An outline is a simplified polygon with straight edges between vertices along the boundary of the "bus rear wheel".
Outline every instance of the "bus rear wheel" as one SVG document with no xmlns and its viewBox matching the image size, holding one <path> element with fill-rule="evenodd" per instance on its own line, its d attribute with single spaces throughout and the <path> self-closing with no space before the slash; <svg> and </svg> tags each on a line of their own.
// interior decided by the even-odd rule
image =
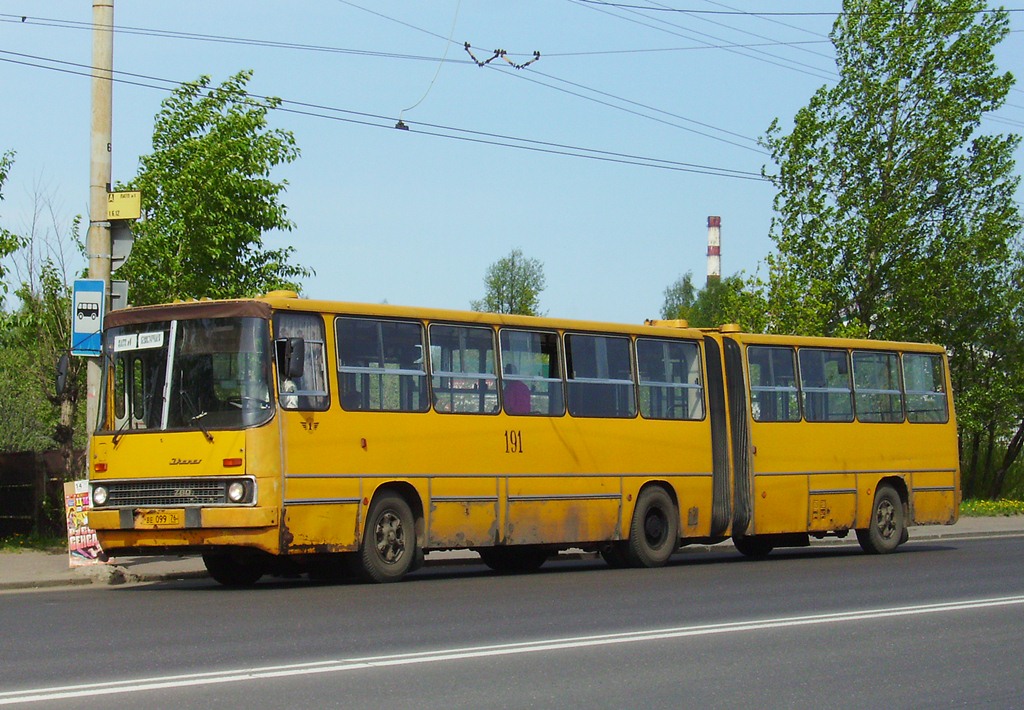
<svg viewBox="0 0 1024 710">
<path fill-rule="evenodd" d="M 221 585 L 229 587 L 246 587 L 254 585 L 264 574 L 266 570 L 264 565 L 252 555 L 237 554 L 233 552 L 209 552 L 202 555 L 203 562 L 210 576 Z"/>
<path fill-rule="evenodd" d="M 399 581 L 412 567 L 417 558 L 416 547 L 415 524 L 411 508 L 402 497 L 394 493 L 383 493 L 375 498 L 370 507 L 360 550 L 360 559 L 363 576 L 370 581 L 382 583 Z"/>
<path fill-rule="evenodd" d="M 656 567 L 664 565 L 677 548 L 679 543 L 679 516 L 672 498 L 663 488 L 656 486 L 645 488 L 638 496 L 632 519 L 626 555 L 627 560 L 632 567 Z"/>
<path fill-rule="evenodd" d="M 894 551 L 904 540 L 906 536 L 905 520 L 903 503 L 898 493 L 892 486 L 882 485 L 877 488 L 872 508 L 871 518 L 868 529 L 856 529 L 857 539 L 863 550 L 871 554 L 885 554 Z"/>
</svg>

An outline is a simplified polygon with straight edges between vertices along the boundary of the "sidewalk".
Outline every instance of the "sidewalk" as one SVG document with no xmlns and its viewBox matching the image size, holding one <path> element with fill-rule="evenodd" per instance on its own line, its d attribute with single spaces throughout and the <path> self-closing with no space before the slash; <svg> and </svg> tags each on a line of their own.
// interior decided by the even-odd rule
<svg viewBox="0 0 1024 710">
<path fill-rule="evenodd" d="M 34 551 L 0 553 L 0 590 L 38 589 L 79 585 L 115 585 L 206 577 L 207 573 L 200 556 L 178 557 L 169 556 L 113 558 L 109 564 L 101 564 L 85 567 L 69 568 L 67 552 L 57 553 Z M 932 540 L 998 535 L 1024 535 L 1024 515 L 1004 517 L 961 518 L 955 526 L 918 526 L 910 528 L 910 541 Z M 476 560 L 476 554 L 469 551 L 443 551 L 429 553 L 425 559 L 429 566 Z M 812 545 L 832 544 L 854 540 L 851 535 L 844 540 L 829 537 L 821 541 L 812 540 Z M 724 543 L 707 549 L 728 549 L 728 543 Z"/>
</svg>

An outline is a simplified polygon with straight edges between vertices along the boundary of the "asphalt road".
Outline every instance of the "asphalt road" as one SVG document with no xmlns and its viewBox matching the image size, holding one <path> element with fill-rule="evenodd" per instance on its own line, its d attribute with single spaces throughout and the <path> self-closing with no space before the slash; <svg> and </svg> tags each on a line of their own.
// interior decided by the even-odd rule
<svg viewBox="0 0 1024 710">
<path fill-rule="evenodd" d="M 36 703 L 34 707 L 235 707 L 544 708 L 570 704 L 580 707 L 829 707 L 1024 707 L 1024 537 L 912 542 L 889 557 L 863 555 L 855 544 L 776 552 L 763 561 L 748 561 L 729 550 L 681 554 L 668 567 L 656 570 L 610 570 L 598 561 L 558 561 L 531 575 L 497 577 L 479 565 L 425 569 L 398 585 L 324 584 L 285 580 L 234 591 L 204 580 L 115 588 L 105 586 L 0 597 L 0 702 Z"/>
</svg>

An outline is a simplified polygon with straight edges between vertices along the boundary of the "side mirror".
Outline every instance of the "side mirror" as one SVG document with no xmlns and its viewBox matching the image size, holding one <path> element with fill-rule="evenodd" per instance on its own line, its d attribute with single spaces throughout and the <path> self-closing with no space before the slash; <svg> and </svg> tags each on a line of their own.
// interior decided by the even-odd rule
<svg viewBox="0 0 1024 710">
<path fill-rule="evenodd" d="M 68 375 L 69 361 L 69 353 L 64 353 L 58 360 L 56 371 L 56 393 L 58 397 L 62 397 L 66 389 Z"/>
<path fill-rule="evenodd" d="M 301 338 L 286 338 L 284 348 L 285 352 L 284 357 L 284 376 L 289 379 L 297 379 L 302 377 L 304 372 L 305 348 L 305 341 Z"/>
</svg>

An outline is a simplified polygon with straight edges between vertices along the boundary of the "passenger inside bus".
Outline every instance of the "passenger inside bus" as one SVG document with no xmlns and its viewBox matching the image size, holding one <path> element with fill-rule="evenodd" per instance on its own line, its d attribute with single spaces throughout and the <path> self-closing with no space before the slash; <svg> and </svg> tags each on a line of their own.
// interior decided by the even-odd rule
<svg viewBox="0 0 1024 710">
<path fill-rule="evenodd" d="M 504 398 L 504 408 L 506 413 L 515 415 L 524 414 L 529 414 L 531 410 L 531 392 L 526 383 L 518 379 L 505 379 L 503 392 Z M 509 362 L 504 369 L 505 375 L 514 377 L 517 373 L 517 368 Z"/>
</svg>

